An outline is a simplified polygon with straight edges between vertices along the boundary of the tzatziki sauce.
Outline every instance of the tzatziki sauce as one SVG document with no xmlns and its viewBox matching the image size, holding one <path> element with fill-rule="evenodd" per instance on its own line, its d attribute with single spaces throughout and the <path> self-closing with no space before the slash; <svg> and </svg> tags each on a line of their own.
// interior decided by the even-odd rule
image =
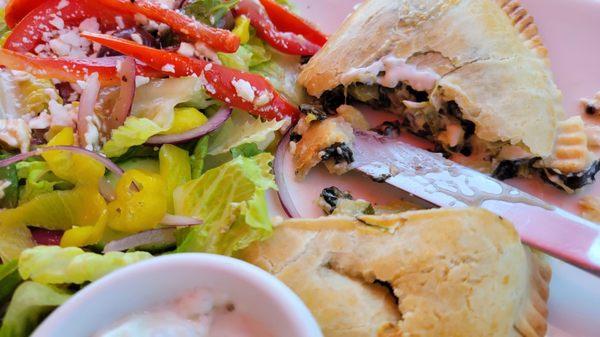
<svg viewBox="0 0 600 337">
<path fill-rule="evenodd" d="M 172 302 L 141 312 L 129 315 L 119 321 L 111 327 L 95 335 L 94 337 L 274 337 L 263 325 L 237 309 L 234 302 L 225 294 L 209 289 L 197 289 L 183 296 Z"/>
</svg>

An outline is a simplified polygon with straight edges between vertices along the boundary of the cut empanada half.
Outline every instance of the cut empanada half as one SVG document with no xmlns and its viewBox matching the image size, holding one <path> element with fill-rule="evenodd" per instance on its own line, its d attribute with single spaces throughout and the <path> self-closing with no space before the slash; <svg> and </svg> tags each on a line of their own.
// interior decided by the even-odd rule
<svg viewBox="0 0 600 337">
<path fill-rule="evenodd" d="M 558 123 L 563 120 L 562 96 L 554 82 L 547 55 L 532 18 L 517 0 L 367 0 L 347 19 L 319 53 L 311 59 L 300 74 L 299 81 L 316 100 L 312 108 L 302 109 L 309 114 L 309 123 L 304 120 L 296 137 L 333 114 L 340 105 L 362 103 L 397 113 L 402 128 L 434 142 L 440 151 L 462 154 L 467 162 L 488 162 L 490 169 L 499 178 L 509 178 L 520 174 L 541 173 L 550 182 L 564 189 L 573 190 L 591 182 L 600 167 L 595 160 L 588 160 L 589 153 L 583 154 L 587 166 L 554 167 L 559 132 Z M 328 147 L 340 148 L 339 139 L 317 152 L 310 152 L 307 147 L 315 149 L 313 137 L 303 137 L 297 143 L 296 164 L 298 175 L 303 176 Z M 319 118 L 311 117 L 310 111 L 320 110 Z M 337 162 L 336 171 L 344 171 Z M 320 137 L 319 144 L 326 143 Z"/>
<path fill-rule="evenodd" d="M 482 209 L 442 209 L 438 210 L 414 211 L 389 215 L 348 217 L 334 216 L 316 219 L 291 219 L 276 227 L 272 237 L 243 251 L 241 257 L 275 275 L 301 297 L 318 321 L 325 337 L 358 337 L 429 336 L 433 337 L 472 336 L 506 337 L 511 336 L 543 337 L 546 331 L 548 288 L 551 270 L 542 257 L 521 244 L 519 237 L 512 225 L 498 216 Z"/>
</svg>

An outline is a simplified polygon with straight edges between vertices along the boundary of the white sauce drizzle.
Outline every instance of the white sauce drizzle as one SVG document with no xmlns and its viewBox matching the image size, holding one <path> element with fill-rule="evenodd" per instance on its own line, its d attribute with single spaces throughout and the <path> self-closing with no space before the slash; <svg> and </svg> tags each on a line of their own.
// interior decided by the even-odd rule
<svg viewBox="0 0 600 337">
<path fill-rule="evenodd" d="M 376 83 L 389 88 L 395 88 L 399 82 L 406 82 L 414 89 L 418 91 L 431 91 L 437 82 L 442 77 L 429 68 L 420 68 L 413 64 L 407 63 L 406 59 L 397 57 L 392 55 L 387 55 L 367 67 L 359 68 L 353 68 L 341 75 L 341 84 L 346 85 L 357 82 L 361 82 L 367 84 L 372 84 Z M 379 75 L 383 72 L 382 76 Z"/>
</svg>

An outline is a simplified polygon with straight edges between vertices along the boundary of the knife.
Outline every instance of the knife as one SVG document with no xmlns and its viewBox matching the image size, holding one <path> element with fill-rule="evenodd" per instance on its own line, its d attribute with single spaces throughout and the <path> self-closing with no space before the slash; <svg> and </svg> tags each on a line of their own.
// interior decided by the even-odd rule
<svg viewBox="0 0 600 337">
<path fill-rule="evenodd" d="M 356 131 L 353 151 L 354 161 L 351 167 L 368 175 L 377 181 L 388 183 L 432 204 L 442 207 L 481 207 L 489 210 L 512 222 L 518 231 L 523 242 L 550 255 L 594 274 L 600 277 L 600 226 L 548 203 L 489 176 L 446 159 L 440 153 L 433 153 L 414 146 L 395 138 L 385 137 L 370 131 L 366 132 Z"/>
</svg>

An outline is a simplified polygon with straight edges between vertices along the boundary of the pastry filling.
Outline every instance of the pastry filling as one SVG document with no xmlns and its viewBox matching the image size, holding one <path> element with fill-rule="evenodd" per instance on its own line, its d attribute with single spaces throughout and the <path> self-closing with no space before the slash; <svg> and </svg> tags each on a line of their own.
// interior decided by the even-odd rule
<svg viewBox="0 0 600 337">
<path fill-rule="evenodd" d="M 458 153 L 465 157 L 465 162 L 481 166 L 483 162 L 498 179 L 538 175 L 545 181 L 567 192 L 571 192 L 593 182 L 596 174 L 600 169 L 600 161 L 592 161 L 586 168 L 574 173 L 563 173 L 556 169 L 549 168 L 543 160 L 532 155 L 525 146 L 513 145 L 507 142 L 490 142 L 480 139 L 475 133 L 476 125 L 472 122 L 465 119 L 458 104 L 453 101 L 442 103 L 440 109 L 436 109 L 430 102 L 429 95 L 439 76 L 431 71 L 419 69 L 406 63 L 399 65 L 398 60 L 385 58 L 366 68 L 354 69 L 346 73 L 342 78 L 343 84 L 332 90 L 324 92 L 316 104 L 303 106 L 301 110 L 314 120 L 321 121 L 331 116 L 337 115 L 337 109 L 344 104 L 365 104 L 378 109 L 386 109 L 398 115 L 399 119 L 397 123 L 388 122 L 376 129 L 379 133 L 391 135 L 401 131 L 406 131 L 427 139 L 436 145 L 436 150 L 448 157 Z M 321 151 L 323 161 L 334 158 L 335 164 L 352 163 L 351 144 L 331 144 Z M 302 128 L 297 128 L 293 134 L 292 141 L 302 139 Z M 359 80 L 362 82 L 349 82 L 353 80 Z"/>
</svg>

